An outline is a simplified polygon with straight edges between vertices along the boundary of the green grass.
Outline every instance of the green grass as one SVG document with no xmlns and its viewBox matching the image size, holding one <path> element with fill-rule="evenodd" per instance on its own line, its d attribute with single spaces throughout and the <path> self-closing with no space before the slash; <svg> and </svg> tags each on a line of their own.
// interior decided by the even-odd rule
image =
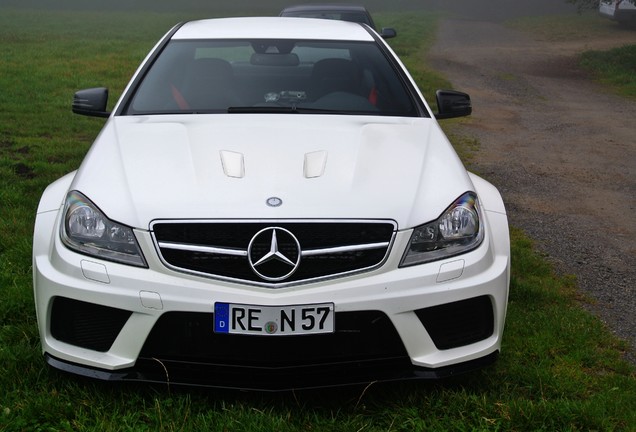
<svg viewBox="0 0 636 432">
<path fill-rule="evenodd" d="M 549 17 L 539 17 L 525 18 L 510 22 L 512 26 L 530 33 L 539 40 L 553 42 L 583 41 L 590 42 L 599 39 L 610 39 L 627 35 L 634 35 L 634 29 L 622 27 L 616 23 L 593 12 L 580 15 Z M 596 80 L 605 85 L 613 92 L 624 97 L 636 98 L 636 45 L 631 44 L 606 51 L 586 51 L 580 55 L 579 64 L 593 76 Z"/>
<path fill-rule="evenodd" d="M 0 232 L 0 431 L 134 430 L 291 431 L 546 430 L 636 430 L 636 375 L 633 367 L 620 359 L 627 345 L 611 336 L 599 320 L 581 309 L 574 278 L 556 276 L 550 266 L 534 251 L 530 240 L 514 229 L 512 240 L 513 268 L 508 318 L 501 357 L 494 367 L 441 382 L 416 382 L 270 395 L 210 390 L 103 384 L 60 374 L 46 367 L 41 356 L 33 304 L 31 278 L 31 239 L 35 210 L 42 191 L 50 182 L 77 167 L 103 122 L 70 114 L 71 94 L 79 88 L 106 85 L 116 98 L 147 51 L 170 26 L 184 17 L 177 14 L 58 12 L 46 13 L 0 9 Z M 413 71 L 425 95 L 449 84 L 427 69 L 422 59 L 434 36 L 435 15 L 387 13 L 378 15 L 380 25 L 397 27 L 400 36 L 390 42 Z M 467 159 L 479 144 L 469 139 L 458 143 Z"/>
<path fill-rule="evenodd" d="M 636 99 L 636 45 L 630 45 L 617 48 L 607 51 L 588 51 L 582 54 L 581 59 L 581 65 L 592 73 L 597 80 L 613 89 L 614 92 L 623 96 Z"/>
</svg>

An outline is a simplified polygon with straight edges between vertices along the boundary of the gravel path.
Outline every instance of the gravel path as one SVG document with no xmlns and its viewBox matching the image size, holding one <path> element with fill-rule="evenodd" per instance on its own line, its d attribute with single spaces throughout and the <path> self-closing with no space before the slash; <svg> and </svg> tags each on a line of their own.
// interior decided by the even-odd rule
<svg viewBox="0 0 636 432">
<path fill-rule="evenodd" d="M 453 82 L 453 88 L 471 93 L 474 112 L 470 121 L 460 127 L 460 133 L 478 138 L 482 146 L 471 167 L 493 182 L 504 195 L 511 223 L 527 232 L 561 272 L 576 275 L 581 291 L 593 300 L 583 305 L 598 315 L 616 335 L 628 341 L 634 349 L 625 356 L 636 363 L 636 128 L 636 102 L 611 95 L 598 85 L 589 80 L 576 64 L 576 54 L 589 49 L 605 49 L 626 44 L 636 44 L 636 33 L 616 28 L 616 35 L 606 39 L 581 42 L 545 42 L 500 24 L 499 19 L 524 11 L 512 10 L 506 15 L 504 6 L 516 4 L 505 0 L 494 0 L 497 14 L 472 7 L 475 3 L 467 0 L 457 0 L 453 2 L 454 14 L 441 23 L 437 43 L 430 55 L 430 64 Z M 552 3 L 556 0 L 537 0 L 532 4 Z M 556 12 L 562 12 L 565 7 L 552 5 Z"/>
</svg>

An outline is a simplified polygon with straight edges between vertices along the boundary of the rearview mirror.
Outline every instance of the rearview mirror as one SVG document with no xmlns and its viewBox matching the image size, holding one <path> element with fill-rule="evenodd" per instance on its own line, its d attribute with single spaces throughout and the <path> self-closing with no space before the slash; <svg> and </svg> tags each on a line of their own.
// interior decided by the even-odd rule
<svg viewBox="0 0 636 432">
<path fill-rule="evenodd" d="M 75 93 L 72 106 L 72 111 L 77 114 L 89 116 L 102 117 L 109 117 L 111 113 L 106 111 L 106 109 L 108 98 L 108 88 L 92 88 L 90 89 L 80 90 Z"/>
<path fill-rule="evenodd" d="M 253 53 L 249 62 L 253 65 L 268 66 L 298 66 L 300 63 L 298 55 L 294 53 L 285 53 L 281 54 L 277 53 Z"/>
<path fill-rule="evenodd" d="M 438 109 L 438 113 L 434 116 L 438 119 L 445 119 L 466 116 L 470 115 L 472 112 L 472 106 L 470 96 L 466 93 L 450 90 L 437 90 L 436 95 Z"/>
<path fill-rule="evenodd" d="M 386 39 L 393 38 L 397 36 L 397 33 L 395 29 L 386 27 L 381 29 L 381 33 L 380 34 L 382 38 Z"/>
</svg>

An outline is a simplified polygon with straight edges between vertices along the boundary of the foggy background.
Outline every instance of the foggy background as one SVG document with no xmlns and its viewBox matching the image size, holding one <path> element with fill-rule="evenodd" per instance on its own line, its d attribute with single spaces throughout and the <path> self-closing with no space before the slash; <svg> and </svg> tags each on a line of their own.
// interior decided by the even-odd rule
<svg viewBox="0 0 636 432">
<path fill-rule="evenodd" d="M 106 0 L 0 0 L 0 6 L 28 9 L 53 9 L 85 11 L 102 11 L 110 10 L 121 11 L 186 12 L 212 16 L 249 14 L 276 15 L 283 7 L 294 4 L 311 3 L 344 3 L 348 1 L 292 0 Z M 578 12 L 576 6 L 566 3 L 566 0 L 371 0 L 359 1 L 353 0 L 348 3 L 364 4 L 371 12 L 422 10 L 442 10 L 451 12 L 453 16 L 460 18 L 498 20 L 526 16 L 546 15 Z"/>
</svg>

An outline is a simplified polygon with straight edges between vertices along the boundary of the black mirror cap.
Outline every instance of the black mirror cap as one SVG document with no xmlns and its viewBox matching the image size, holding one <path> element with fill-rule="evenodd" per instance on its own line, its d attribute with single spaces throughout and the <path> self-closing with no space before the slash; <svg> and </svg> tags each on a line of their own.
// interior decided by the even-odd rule
<svg viewBox="0 0 636 432">
<path fill-rule="evenodd" d="M 111 113 L 106 111 L 108 99 L 108 89 L 101 87 L 99 88 L 94 88 L 77 91 L 74 95 L 72 107 L 72 111 L 77 114 L 98 117 L 109 117 Z"/>
<path fill-rule="evenodd" d="M 395 29 L 393 28 L 387 27 L 381 29 L 381 33 L 380 34 L 382 38 L 386 39 L 393 38 L 397 36 L 397 33 Z"/>
<path fill-rule="evenodd" d="M 450 90 L 437 90 L 436 97 L 438 108 L 438 113 L 434 116 L 438 119 L 446 119 L 467 116 L 472 113 L 472 106 L 470 96 L 466 93 Z"/>
</svg>

